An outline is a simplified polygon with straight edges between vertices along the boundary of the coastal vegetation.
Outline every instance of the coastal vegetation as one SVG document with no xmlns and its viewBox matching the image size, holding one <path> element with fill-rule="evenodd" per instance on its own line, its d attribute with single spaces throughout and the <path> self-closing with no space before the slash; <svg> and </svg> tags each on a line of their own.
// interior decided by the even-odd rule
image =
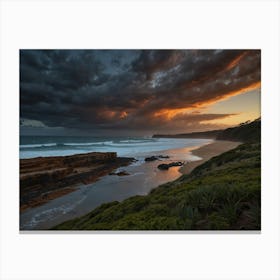
<svg viewBox="0 0 280 280">
<path fill-rule="evenodd" d="M 232 139 L 245 142 L 234 149 L 213 158 L 197 167 L 189 174 L 181 176 L 178 180 L 160 186 L 154 189 L 146 196 L 135 196 L 120 202 L 116 201 L 102 205 L 86 215 L 63 223 L 53 228 L 55 230 L 259 230 L 261 226 L 261 166 L 260 119 L 249 123 L 243 124 L 233 129 L 225 130 L 221 137 L 228 140 Z"/>
</svg>

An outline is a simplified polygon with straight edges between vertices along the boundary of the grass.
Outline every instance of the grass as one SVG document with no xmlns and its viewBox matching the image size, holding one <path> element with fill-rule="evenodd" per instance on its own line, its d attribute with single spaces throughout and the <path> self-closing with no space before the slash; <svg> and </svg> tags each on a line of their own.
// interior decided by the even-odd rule
<svg viewBox="0 0 280 280">
<path fill-rule="evenodd" d="M 261 226 L 261 171 L 260 142 L 243 144 L 232 150 L 215 157 L 194 169 L 189 175 L 185 175 L 173 182 L 165 184 L 153 190 L 146 196 L 135 196 L 127 199 L 122 202 L 113 202 L 102 205 L 86 215 L 63 223 L 52 229 L 59 230 L 238 230 L 242 229 L 251 230 L 259 230 Z"/>
</svg>

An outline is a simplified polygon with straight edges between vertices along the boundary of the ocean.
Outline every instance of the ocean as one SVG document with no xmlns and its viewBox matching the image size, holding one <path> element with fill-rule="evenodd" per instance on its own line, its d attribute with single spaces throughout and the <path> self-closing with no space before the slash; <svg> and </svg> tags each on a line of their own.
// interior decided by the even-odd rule
<svg viewBox="0 0 280 280">
<path fill-rule="evenodd" d="M 134 155 L 150 152 L 154 152 L 178 148 L 199 146 L 210 141 L 206 139 L 178 139 L 142 137 L 98 137 L 48 136 L 20 136 L 20 158 L 32 158 L 42 156 L 42 157 L 55 156 L 62 156 L 93 152 L 117 152 L 117 156 L 136 156 Z"/>
</svg>

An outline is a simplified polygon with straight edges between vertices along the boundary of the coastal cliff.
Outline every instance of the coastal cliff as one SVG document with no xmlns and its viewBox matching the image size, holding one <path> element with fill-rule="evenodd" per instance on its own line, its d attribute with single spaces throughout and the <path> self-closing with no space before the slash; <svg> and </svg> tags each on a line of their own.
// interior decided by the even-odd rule
<svg viewBox="0 0 280 280">
<path fill-rule="evenodd" d="M 118 167 L 130 164 L 135 159 L 117 157 L 117 153 L 104 153 L 92 152 L 94 153 L 80 154 L 70 156 L 42 157 L 20 160 L 20 209 L 22 211 L 30 207 L 35 207 L 45 203 L 52 199 L 53 199 L 68 193 L 74 191 L 76 186 L 80 184 L 87 184 L 92 183 L 99 179 L 100 177 L 108 174 Z"/>
</svg>

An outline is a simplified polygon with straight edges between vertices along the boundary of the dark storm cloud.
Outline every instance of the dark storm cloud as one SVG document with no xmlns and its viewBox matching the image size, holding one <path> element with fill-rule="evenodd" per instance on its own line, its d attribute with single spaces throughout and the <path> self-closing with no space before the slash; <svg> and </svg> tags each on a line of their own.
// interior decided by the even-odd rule
<svg viewBox="0 0 280 280">
<path fill-rule="evenodd" d="M 230 117 L 225 114 L 188 114 L 180 112 L 181 109 L 191 109 L 207 105 L 232 95 L 260 86 L 260 51 L 254 50 L 111 50 L 20 50 L 20 112 L 22 118 L 40 121 L 50 127 L 61 127 L 79 129 L 102 129 L 106 128 L 115 129 L 155 129 L 159 127 L 171 129 L 190 124 L 197 126 L 205 121 Z M 169 120 L 174 120 L 177 124 L 170 125 Z"/>
<path fill-rule="evenodd" d="M 185 53 L 179 50 L 152 50 L 150 51 L 142 50 L 137 60 L 136 59 L 132 65 L 133 69 L 137 72 L 141 72 L 145 74 L 147 79 L 150 79 L 152 76 L 152 74 L 158 71 L 163 71 L 177 65 L 179 63 L 180 63 L 185 56 Z"/>
</svg>

